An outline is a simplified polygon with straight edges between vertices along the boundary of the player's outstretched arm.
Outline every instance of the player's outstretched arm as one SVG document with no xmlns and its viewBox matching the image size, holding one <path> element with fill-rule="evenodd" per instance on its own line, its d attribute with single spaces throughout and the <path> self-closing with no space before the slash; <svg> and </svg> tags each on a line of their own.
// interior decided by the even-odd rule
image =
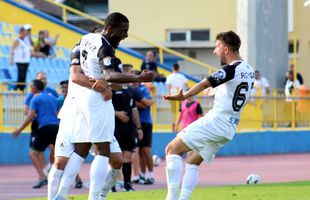
<svg viewBox="0 0 310 200">
<path fill-rule="evenodd" d="M 105 69 L 104 71 L 105 79 L 109 82 L 120 83 L 124 83 L 143 82 L 152 82 L 155 78 L 155 74 L 151 71 L 144 70 L 140 75 L 137 75 L 133 74 L 129 75 L 114 71 L 111 69 Z"/>
<path fill-rule="evenodd" d="M 194 96 L 198 94 L 205 89 L 211 86 L 211 85 L 207 78 L 204 78 L 204 79 L 195 85 L 193 87 L 183 94 L 182 89 L 180 89 L 178 93 L 170 95 L 163 95 L 164 99 L 169 100 L 176 100 L 181 101 L 190 97 Z"/>
</svg>

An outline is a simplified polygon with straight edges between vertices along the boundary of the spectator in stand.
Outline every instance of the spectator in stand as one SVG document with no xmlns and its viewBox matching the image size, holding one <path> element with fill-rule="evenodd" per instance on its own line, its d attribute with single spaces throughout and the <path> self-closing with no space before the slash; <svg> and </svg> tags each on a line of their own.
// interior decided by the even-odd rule
<svg viewBox="0 0 310 200">
<path fill-rule="evenodd" d="M 147 51 L 145 59 L 142 64 L 141 67 L 141 71 L 146 70 L 144 69 L 150 70 L 156 73 L 155 77 L 154 82 L 165 82 L 166 80 L 164 74 L 159 74 L 157 68 L 156 56 L 155 52 L 151 51 Z M 148 83 L 144 84 L 151 90 L 153 88 L 152 84 Z"/>
<path fill-rule="evenodd" d="M 265 96 L 270 93 L 269 86 L 270 88 L 270 85 L 267 79 L 260 74 L 259 70 L 256 70 L 255 73 L 255 78 L 254 87 L 252 91 L 252 95 L 257 95 L 257 91 L 260 90 L 261 94 L 261 96 Z"/>
<path fill-rule="evenodd" d="M 196 120 L 201 117 L 203 113 L 200 103 L 196 100 L 194 100 L 194 97 L 191 97 L 186 100 L 182 101 L 180 110 L 181 114 L 179 115 L 178 119 L 175 124 L 175 126 L 173 130 L 174 132 L 178 132 L 179 131 L 178 127 L 181 121 L 182 123 L 182 129 L 183 129 Z"/>
<path fill-rule="evenodd" d="M 294 77 L 294 72 L 290 70 L 286 74 L 286 78 L 287 80 L 285 86 L 285 96 L 287 97 L 291 97 L 293 94 L 294 89 L 296 88 L 296 90 L 300 87 L 301 83 L 300 85 L 299 79 L 298 81 L 297 79 L 295 84 Z M 290 100 L 292 99 L 287 99 Z"/>
<path fill-rule="evenodd" d="M 303 83 L 303 78 L 301 74 L 297 72 L 297 80 L 299 81 L 300 85 L 303 85 L 304 81 Z M 292 71 L 294 75 L 294 67 L 295 69 L 294 64 L 291 64 L 289 67 L 288 71 Z M 286 75 L 284 84 L 286 84 L 288 79 L 287 78 L 287 73 Z"/>
<path fill-rule="evenodd" d="M 153 71 L 157 73 L 158 73 L 157 68 L 156 57 L 154 52 L 152 51 L 147 51 L 145 59 L 145 62 L 144 60 L 141 66 L 141 71 L 145 70 L 146 69 Z"/>
<path fill-rule="evenodd" d="M 45 36 L 45 32 L 43 31 L 39 31 L 38 35 L 38 39 L 35 41 L 34 45 L 34 49 L 33 56 L 38 57 L 45 57 L 49 56 L 51 47 L 49 43 L 46 41 Z"/>
<path fill-rule="evenodd" d="M 24 91 L 26 79 L 27 72 L 30 60 L 31 54 L 31 47 L 25 40 L 27 33 L 26 29 L 22 26 L 19 30 L 19 36 L 13 42 L 10 53 L 10 62 L 11 66 L 14 62 L 17 66 L 18 73 L 17 84 L 17 89 Z"/>
<path fill-rule="evenodd" d="M 55 38 L 50 37 L 49 35 L 49 31 L 47 30 L 45 30 L 44 33 L 44 39 L 47 44 L 49 44 L 50 48 L 49 55 L 55 56 L 55 52 L 54 47 L 57 43 L 58 39 L 60 35 L 58 33 L 55 37 Z"/>
<path fill-rule="evenodd" d="M 25 42 L 29 44 L 27 45 L 33 46 L 34 45 L 33 40 L 31 34 L 32 25 L 30 24 L 25 24 L 24 27 L 27 32 L 27 36 L 25 38 Z"/>
</svg>

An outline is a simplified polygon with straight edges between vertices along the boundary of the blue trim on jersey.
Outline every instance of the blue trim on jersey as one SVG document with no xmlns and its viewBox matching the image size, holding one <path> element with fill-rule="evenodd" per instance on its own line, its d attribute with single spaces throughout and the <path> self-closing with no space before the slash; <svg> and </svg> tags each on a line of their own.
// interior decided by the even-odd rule
<svg viewBox="0 0 310 200">
<path fill-rule="evenodd" d="M 88 34 L 88 32 L 70 24 L 67 24 L 63 22 L 63 21 L 59 19 L 42 12 L 35 9 L 33 9 L 26 7 L 11 0 L 4 0 L 4 2 L 8 3 L 26 11 L 32 13 L 52 22 L 59 25 L 83 35 Z M 144 55 L 136 51 L 129 48 L 123 47 L 118 47 L 117 49 L 123 52 L 133 56 L 140 59 L 144 60 Z M 172 70 L 168 65 L 157 63 L 157 65 L 166 70 L 172 72 Z M 185 74 L 181 72 L 184 75 L 190 80 L 195 81 L 193 82 L 198 82 L 201 81 L 191 76 Z"/>
</svg>

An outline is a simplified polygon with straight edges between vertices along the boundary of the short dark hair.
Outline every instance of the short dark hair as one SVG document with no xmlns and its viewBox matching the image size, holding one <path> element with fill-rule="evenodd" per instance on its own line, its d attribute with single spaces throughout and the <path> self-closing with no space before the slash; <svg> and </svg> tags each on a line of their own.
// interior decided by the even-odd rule
<svg viewBox="0 0 310 200">
<path fill-rule="evenodd" d="M 178 68 L 180 68 L 178 63 L 174 63 L 173 65 L 173 69 L 176 71 L 180 69 Z"/>
<path fill-rule="evenodd" d="M 129 68 L 133 68 L 133 65 L 131 64 L 123 64 L 123 71 L 125 72 L 129 70 Z"/>
<path fill-rule="evenodd" d="M 140 75 L 141 73 L 142 72 L 138 70 L 134 70 L 135 75 Z"/>
<path fill-rule="evenodd" d="M 287 72 L 291 75 L 294 75 L 294 72 L 291 70 L 290 70 Z"/>
<path fill-rule="evenodd" d="M 241 45 L 241 41 L 240 38 L 235 32 L 231 31 L 226 31 L 228 32 L 222 32 L 217 34 L 216 39 L 221 41 L 228 45 L 232 51 L 237 52 L 238 52 Z"/>
<path fill-rule="evenodd" d="M 61 87 L 63 84 L 67 84 L 68 86 L 68 80 L 64 80 L 60 82 Z"/>
<path fill-rule="evenodd" d="M 26 31 L 27 30 L 23 27 L 20 27 L 19 29 L 19 33 Z"/>
<path fill-rule="evenodd" d="M 114 26 L 119 26 L 122 22 L 129 23 L 129 21 L 127 17 L 121 13 L 117 12 L 115 12 L 110 14 L 109 14 L 106 19 L 105 22 L 105 27 L 111 26 L 116 27 Z"/>
<path fill-rule="evenodd" d="M 92 30 L 92 33 L 100 33 L 104 28 L 105 27 L 101 25 L 97 25 L 99 26 L 95 26 Z"/>
<path fill-rule="evenodd" d="M 44 83 L 40 80 L 36 79 L 32 81 L 32 85 L 38 89 L 39 91 L 43 91 L 44 89 Z"/>
</svg>

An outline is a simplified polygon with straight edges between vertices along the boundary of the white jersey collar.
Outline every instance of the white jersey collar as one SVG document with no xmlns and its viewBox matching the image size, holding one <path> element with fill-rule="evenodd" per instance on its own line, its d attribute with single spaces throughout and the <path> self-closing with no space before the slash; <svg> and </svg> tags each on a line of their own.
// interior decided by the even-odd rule
<svg viewBox="0 0 310 200">
<path fill-rule="evenodd" d="M 101 36 L 108 44 L 108 45 L 112 47 L 111 45 L 105 37 L 101 35 Z"/>
<path fill-rule="evenodd" d="M 237 60 L 232 62 L 228 65 L 232 65 L 238 62 L 243 62 L 243 60 Z"/>
</svg>

